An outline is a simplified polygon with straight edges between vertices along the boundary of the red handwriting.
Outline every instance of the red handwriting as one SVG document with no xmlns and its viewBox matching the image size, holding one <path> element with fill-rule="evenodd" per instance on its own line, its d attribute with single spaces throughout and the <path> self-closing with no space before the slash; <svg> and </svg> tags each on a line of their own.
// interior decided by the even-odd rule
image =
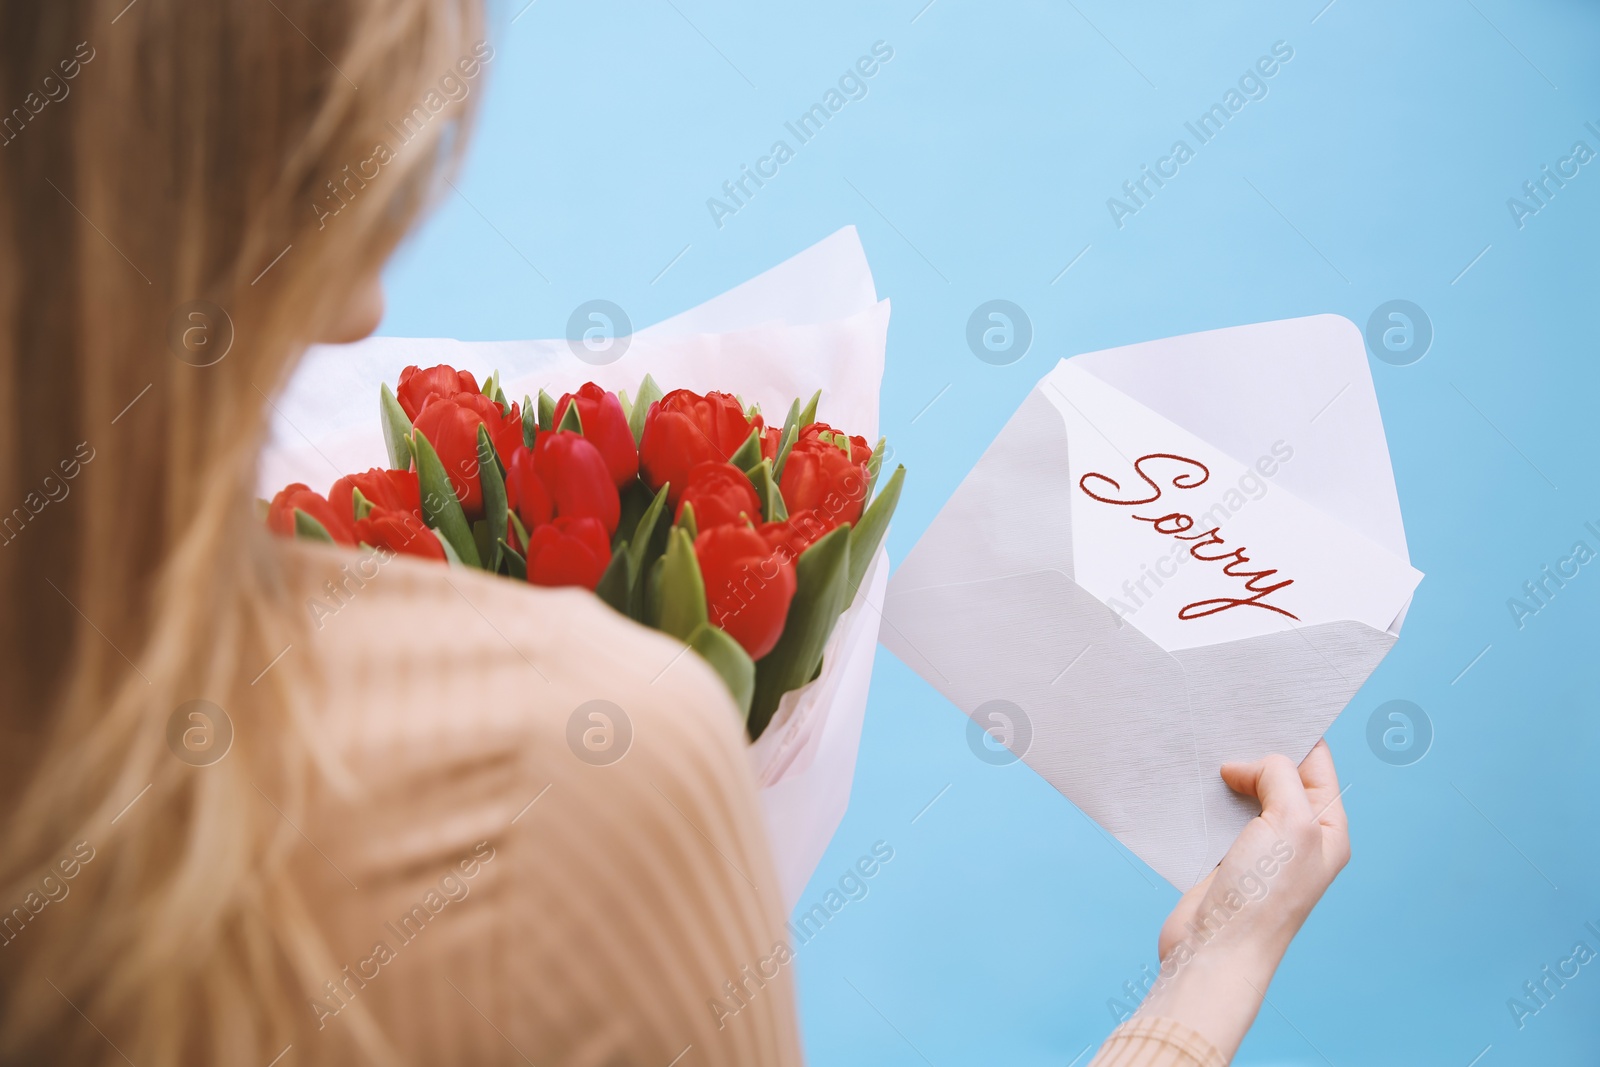
<svg viewBox="0 0 1600 1067">
<path fill-rule="evenodd" d="M 1184 512 L 1173 511 L 1158 516 L 1130 515 L 1135 520 L 1149 523 L 1156 532 L 1190 543 L 1189 554 L 1197 560 L 1222 563 L 1222 573 L 1230 577 L 1245 579 L 1244 590 L 1251 595 L 1246 597 L 1219 597 L 1189 603 L 1179 610 L 1177 618 L 1188 622 L 1238 607 L 1252 607 L 1271 611 L 1298 621 L 1298 616 L 1265 600 L 1270 595 L 1293 584 L 1295 579 L 1283 579 L 1265 585 L 1279 571 L 1275 568 L 1253 571 L 1243 569 L 1251 560 L 1243 546 L 1214 554 L 1202 554 L 1201 549 L 1226 544 L 1218 527 L 1192 534 L 1195 519 Z M 1133 462 L 1134 470 L 1150 495 L 1124 498 L 1122 484 L 1106 474 L 1086 473 L 1078 482 L 1084 493 L 1096 501 L 1117 506 L 1144 506 L 1160 500 L 1165 490 L 1145 467 L 1177 464 L 1181 468 L 1167 479 L 1167 487 L 1178 490 L 1189 490 L 1205 484 L 1210 476 L 1209 469 L 1200 461 L 1170 453 L 1151 453 Z M 1114 491 L 1118 496 L 1104 495 Z"/>
</svg>

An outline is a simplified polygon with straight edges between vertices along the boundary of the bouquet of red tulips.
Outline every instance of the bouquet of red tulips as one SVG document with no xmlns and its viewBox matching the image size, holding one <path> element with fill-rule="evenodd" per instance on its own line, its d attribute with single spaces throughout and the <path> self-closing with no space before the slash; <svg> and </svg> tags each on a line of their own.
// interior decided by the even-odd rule
<svg viewBox="0 0 1600 1067">
<path fill-rule="evenodd" d="M 324 497 L 299 482 L 283 488 L 267 507 L 267 524 L 281 534 L 430 558 L 547 586 L 583 586 L 624 615 L 673 635 L 700 654 L 721 676 L 747 719 L 750 738 L 760 737 L 783 695 L 818 676 L 826 642 L 876 553 L 899 497 L 905 468 L 897 467 L 874 498 L 885 449 L 816 420 L 820 393 L 791 404 L 781 426 L 769 426 L 759 410 L 726 393 L 663 392 L 647 374 L 633 397 L 587 382 L 576 393 L 508 401 L 495 374 L 480 387 L 472 373 L 442 366 L 404 369 L 395 389 L 380 388 L 380 411 L 390 467 L 341 477 Z"/>
</svg>

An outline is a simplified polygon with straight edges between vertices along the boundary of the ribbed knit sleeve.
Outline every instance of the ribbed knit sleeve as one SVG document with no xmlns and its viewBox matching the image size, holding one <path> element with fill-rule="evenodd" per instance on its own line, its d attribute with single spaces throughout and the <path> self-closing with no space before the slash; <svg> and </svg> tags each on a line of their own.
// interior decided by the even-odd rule
<svg viewBox="0 0 1600 1067">
<path fill-rule="evenodd" d="M 1115 1030 L 1088 1067 L 1227 1067 L 1227 1062 L 1208 1040 L 1188 1027 L 1172 1020 L 1134 1017 Z"/>
<path fill-rule="evenodd" d="M 294 1064 L 350 1064 L 365 1032 L 400 1063 L 593 1067 L 704 1065 L 797 1067 L 801 1059 L 785 918 L 738 717 L 719 680 L 678 642 L 628 622 L 582 591 L 546 591 L 465 571 L 400 559 L 344 596 L 338 610 L 321 616 L 303 652 L 314 660 L 319 742 L 342 762 L 350 782 L 319 789 L 295 868 L 332 954 L 326 983 L 312 989 Z M 298 551 L 304 570 L 296 585 L 310 598 L 348 556 L 321 548 Z"/>
</svg>

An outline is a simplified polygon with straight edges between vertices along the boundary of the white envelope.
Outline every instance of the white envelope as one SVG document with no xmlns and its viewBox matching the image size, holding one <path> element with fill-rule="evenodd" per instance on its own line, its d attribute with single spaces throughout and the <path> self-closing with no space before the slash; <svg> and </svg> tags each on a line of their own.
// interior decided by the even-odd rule
<svg viewBox="0 0 1600 1067">
<path fill-rule="evenodd" d="M 930 526 L 889 583 L 880 641 L 1170 882 L 1186 890 L 1212 869 L 1258 806 L 1228 790 L 1217 775 L 1220 763 L 1282 753 L 1297 760 L 1307 753 L 1394 644 L 1419 573 L 1410 567 L 1396 490 L 1362 336 L 1352 322 L 1325 315 L 1214 331 L 1082 355 L 1061 364 L 1032 391 Z M 1295 611 L 1225 611 L 1232 630 L 1207 617 L 1175 624 L 1171 603 L 1114 597 L 1101 559 L 1083 557 L 1083 541 L 1117 551 L 1098 508 L 1134 500 L 1133 465 L 1140 436 L 1182 440 L 1213 458 L 1209 469 L 1253 472 L 1265 495 L 1233 508 L 1229 536 L 1244 526 L 1254 532 L 1253 568 L 1293 557 L 1298 588 L 1274 594 Z M 1126 526 L 1130 544 L 1169 544 L 1152 521 L 1166 500 Z M 1217 574 L 1222 563 L 1189 563 L 1183 581 L 1240 582 Z M 1175 462 L 1152 477 L 1177 498 Z M 1194 638 L 1209 626 L 1224 639 Z M 1135 509 L 1110 507 L 1125 522 Z"/>
<path fill-rule="evenodd" d="M 664 388 L 734 391 L 780 422 L 792 399 L 823 389 L 819 413 L 828 423 L 876 439 L 890 302 L 880 301 L 855 227 L 846 227 L 762 274 L 690 310 L 633 334 L 621 358 L 600 366 L 581 361 L 565 339 L 469 342 L 450 339 L 375 337 L 347 346 L 318 346 L 310 350 L 275 404 L 270 440 L 258 469 L 259 494 L 269 498 L 285 484 L 300 480 L 321 491 L 341 474 L 387 464 L 376 408 L 379 382 L 395 382 L 405 365 L 448 363 L 481 375 L 498 368 L 508 397 L 536 394 L 540 386 L 557 396 L 591 379 L 607 388 L 634 390 L 648 370 Z M 820 676 L 784 697 L 766 731 L 748 750 L 787 907 L 794 908 L 847 810 L 877 643 L 877 626 L 888 573 L 887 551 L 882 547 L 828 641 Z"/>
</svg>

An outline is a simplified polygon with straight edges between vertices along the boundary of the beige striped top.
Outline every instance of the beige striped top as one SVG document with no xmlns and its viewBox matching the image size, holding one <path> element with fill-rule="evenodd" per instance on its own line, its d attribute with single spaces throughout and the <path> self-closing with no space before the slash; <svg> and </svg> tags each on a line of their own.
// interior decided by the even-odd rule
<svg viewBox="0 0 1600 1067">
<path fill-rule="evenodd" d="M 377 565 L 342 550 L 284 543 L 290 589 L 313 620 L 303 648 L 318 679 L 320 736 L 351 772 L 351 787 L 319 787 L 294 869 L 334 956 L 326 982 L 312 995 L 294 1051 L 297 1064 L 348 1064 L 357 1035 L 372 1024 L 400 1063 L 593 1067 L 798 1066 L 802 1061 L 784 913 L 739 722 L 718 678 L 674 640 L 623 620 L 586 592 L 524 587 L 505 579 L 403 558 Z M 1197 1034 L 1129 1025 L 1094 1060 L 1102 1067 L 1222 1063 Z"/>
</svg>

